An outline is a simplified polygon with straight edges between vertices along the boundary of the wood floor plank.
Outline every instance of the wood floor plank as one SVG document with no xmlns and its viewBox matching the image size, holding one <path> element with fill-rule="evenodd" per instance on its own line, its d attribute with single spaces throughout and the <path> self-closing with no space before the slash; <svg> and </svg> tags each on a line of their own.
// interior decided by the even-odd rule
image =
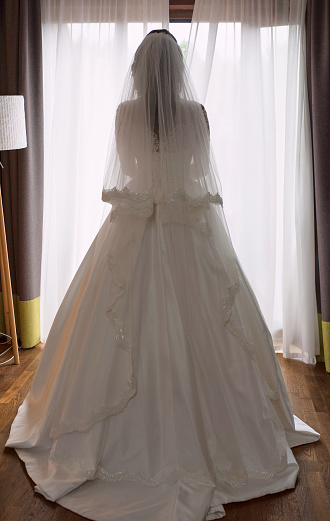
<svg viewBox="0 0 330 521">
<path fill-rule="evenodd" d="M 330 520 L 330 497 L 327 489 L 325 486 L 324 480 L 321 472 L 317 471 L 315 472 L 309 472 L 307 476 L 308 482 L 312 497 L 312 501 L 316 515 L 318 520 L 324 519 L 325 520 Z M 321 496 L 323 499 L 321 503 L 318 499 Z"/>
<path fill-rule="evenodd" d="M 22 374 L 21 373 L 8 389 L 4 392 L 0 398 L 0 404 L 7 404 L 14 400 L 17 401 L 17 400 L 16 396 L 20 393 L 22 388 L 25 387 L 26 383 L 33 375 L 34 374 L 30 372 L 32 371 L 25 370 Z"/>
<path fill-rule="evenodd" d="M 30 389 L 34 374 L 31 372 L 27 372 L 21 388 L 17 390 L 17 394 L 11 394 L 11 400 L 0 404 L 0 410 L 1 414 L 0 419 L 0 432 L 4 431 L 9 433 L 10 425 L 15 416 L 17 412 L 18 407 L 20 406 L 29 390 Z"/>
<path fill-rule="evenodd" d="M 330 398 L 330 375 L 325 372 L 324 364 L 309 366 L 298 361 L 285 359 L 278 354 L 279 360 L 295 414 L 321 433 L 321 439 L 318 443 L 294 448 L 293 452 L 300 466 L 300 471 L 295 489 L 254 499 L 250 501 L 225 505 L 226 521 L 329 521 L 330 517 L 329 497 L 330 493 L 330 418 L 329 410 Z M 29 390 L 43 351 L 43 345 L 29 350 L 20 350 L 21 364 L 17 366 L 4 366 L 0 369 L 0 521 L 82 521 L 86 519 L 47 500 L 33 490 L 34 484 L 27 474 L 24 465 L 17 456 L 14 450 L 4 448 L 12 421 L 16 415 L 17 409 Z"/>
</svg>

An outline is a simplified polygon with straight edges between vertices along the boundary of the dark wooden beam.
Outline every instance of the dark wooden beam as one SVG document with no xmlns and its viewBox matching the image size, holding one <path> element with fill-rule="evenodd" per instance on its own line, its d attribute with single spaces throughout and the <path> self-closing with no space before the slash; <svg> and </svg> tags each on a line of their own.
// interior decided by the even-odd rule
<svg viewBox="0 0 330 521">
<path fill-rule="evenodd" d="M 194 6 L 195 0 L 169 0 L 169 15 L 170 21 L 182 21 L 191 22 Z"/>
</svg>

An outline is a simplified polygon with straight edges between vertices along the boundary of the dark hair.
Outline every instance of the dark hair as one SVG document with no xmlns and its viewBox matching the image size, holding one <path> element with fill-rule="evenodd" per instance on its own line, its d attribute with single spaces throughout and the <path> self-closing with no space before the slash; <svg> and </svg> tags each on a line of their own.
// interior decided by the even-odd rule
<svg viewBox="0 0 330 521">
<path fill-rule="evenodd" d="M 164 33 L 172 37 L 175 41 L 177 44 L 177 41 L 175 37 L 174 37 L 172 33 L 171 33 L 166 29 L 157 29 L 150 31 L 147 35 L 147 36 L 153 33 Z"/>
<path fill-rule="evenodd" d="M 176 38 L 166 29 L 156 29 L 149 32 L 141 43 L 136 52 L 134 58 L 131 68 L 133 76 L 134 77 L 135 70 L 137 66 L 139 54 L 140 49 L 143 44 L 144 40 L 148 38 L 149 35 L 157 33 L 160 34 L 164 34 L 168 35 L 173 39 L 176 44 L 179 53 L 180 53 L 182 59 L 183 61 L 183 56 L 181 48 L 177 42 Z"/>
<path fill-rule="evenodd" d="M 157 29 L 148 33 L 138 48 L 135 54 L 131 69 L 134 80 L 136 80 L 136 71 L 138 70 L 141 53 L 147 44 L 149 54 L 149 58 L 147 61 L 145 74 L 150 80 L 146 90 L 143 94 L 146 103 L 147 117 L 152 129 L 159 138 L 159 126 L 160 118 L 165 117 L 164 124 L 165 132 L 170 129 L 173 120 L 176 113 L 176 98 L 181 86 L 182 75 L 184 66 L 182 52 L 174 36 L 167 29 Z M 170 84 L 168 89 L 161 89 L 154 69 L 155 65 L 150 59 L 152 48 L 150 35 L 157 33 L 170 36 L 171 40 L 166 37 L 160 38 L 163 42 L 162 48 L 159 57 L 159 61 L 156 65 L 160 73 L 160 78 L 162 78 L 166 69 L 171 67 L 172 62 L 168 61 L 168 56 L 167 51 L 168 47 L 176 47 L 182 59 L 182 71 L 177 67 L 168 75 Z M 164 103 L 171 105 L 171 115 L 167 114 L 165 116 L 159 114 L 158 99 L 159 95 Z M 135 88 L 139 93 L 139 86 L 135 84 Z"/>
</svg>

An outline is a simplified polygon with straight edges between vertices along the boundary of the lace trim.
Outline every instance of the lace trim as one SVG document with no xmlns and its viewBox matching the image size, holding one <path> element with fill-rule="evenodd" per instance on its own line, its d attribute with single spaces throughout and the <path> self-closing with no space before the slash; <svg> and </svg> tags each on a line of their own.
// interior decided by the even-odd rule
<svg viewBox="0 0 330 521">
<path fill-rule="evenodd" d="M 118 322 L 117 314 L 115 310 L 112 308 L 108 308 L 106 311 L 106 315 L 108 316 L 110 320 L 116 335 L 116 345 L 122 349 L 128 352 L 130 352 L 130 346 L 126 339 L 124 334 L 123 325 Z"/>
<path fill-rule="evenodd" d="M 132 396 L 136 394 L 136 379 L 133 364 L 133 350 L 131 344 L 127 340 L 124 331 L 124 325 L 119 323 L 117 313 L 112 304 L 106 310 L 106 314 L 110 320 L 110 321 L 115 332 L 116 345 L 127 352 L 129 356 L 129 368 L 127 378 L 127 382 L 129 385 L 129 389 L 127 389 L 127 395 L 129 397 L 125 405 L 117 412 L 121 412 L 126 407 L 129 400 Z M 120 271 L 117 263 L 114 257 L 110 254 L 108 254 L 108 265 L 113 274 L 114 280 L 118 287 L 124 292 L 126 288 L 126 282 L 124 278 L 120 276 Z"/>
<path fill-rule="evenodd" d="M 241 286 L 241 280 L 239 279 L 236 283 L 228 288 L 228 295 L 224 300 L 223 298 L 221 308 L 223 317 L 225 321 L 226 322 L 230 320 L 232 313 L 232 307 L 234 303 L 236 296 L 240 290 Z"/>
<path fill-rule="evenodd" d="M 113 200 L 123 200 L 127 199 L 131 201 L 138 202 L 151 200 L 152 196 L 152 190 L 141 192 L 135 192 L 129 189 L 125 186 L 122 190 L 119 190 L 115 187 L 110 190 L 104 189 L 102 193 L 102 200 L 106 202 L 110 202 Z"/>
<path fill-rule="evenodd" d="M 101 407 L 93 412 L 88 421 L 84 420 L 83 421 L 73 418 L 70 424 L 60 420 L 59 424 L 51 429 L 50 437 L 56 439 L 65 434 L 69 434 L 73 432 L 87 432 L 91 427 L 109 416 L 117 415 L 125 409 L 129 401 L 136 393 L 136 388 L 134 375 L 132 375 L 130 387 L 125 389 L 124 390 L 118 402 L 112 407 Z"/>
<path fill-rule="evenodd" d="M 119 269 L 117 264 L 114 258 L 110 253 L 107 257 L 108 261 L 108 265 L 110 269 L 111 270 L 116 284 L 122 289 L 126 288 L 126 283 L 125 279 L 120 276 Z"/>
<path fill-rule="evenodd" d="M 263 471 L 259 471 L 251 467 L 234 471 L 229 471 L 224 469 L 220 466 L 215 465 L 213 473 L 207 473 L 202 471 L 188 472 L 178 468 L 163 470 L 151 477 L 143 473 L 138 468 L 135 472 L 126 468 L 113 474 L 109 473 L 99 466 L 94 477 L 107 481 L 117 482 L 124 481 L 132 481 L 141 483 L 148 487 L 155 487 L 168 482 L 176 480 L 180 480 L 186 483 L 191 483 L 202 482 L 213 485 L 215 481 L 223 481 L 234 487 L 242 487 L 248 483 L 249 478 L 265 480 L 273 477 L 278 473 L 285 469 L 287 464 L 287 459 L 285 454 L 279 463 L 274 465 Z"/>
<path fill-rule="evenodd" d="M 113 201 L 125 201 L 137 203 L 149 202 L 151 205 L 162 202 L 169 203 L 181 200 L 189 206 L 196 207 L 202 207 L 211 203 L 223 205 L 223 200 L 219 194 L 217 193 L 213 195 L 209 192 L 207 192 L 203 195 L 198 197 L 190 197 L 184 190 L 180 189 L 168 195 L 162 194 L 156 194 L 153 189 L 142 192 L 135 192 L 125 187 L 121 190 L 119 190 L 115 187 L 110 190 L 104 189 L 102 193 L 102 200 L 110 203 Z M 145 205 L 143 208 L 147 208 Z"/>
<path fill-rule="evenodd" d="M 246 351 L 253 357 L 255 353 L 254 345 L 250 342 L 248 340 L 243 329 L 235 324 L 231 318 L 232 314 L 232 309 L 236 296 L 240 290 L 242 283 L 240 279 L 237 282 L 228 288 L 228 296 L 222 300 L 220 308 L 223 318 L 225 326 L 230 333 L 235 336 L 242 348 Z"/>
<path fill-rule="evenodd" d="M 161 470 L 152 477 L 144 473 L 138 469 L 133 471 L 126 468 L 120 471 L 111 474 L 101 467 L 98 467 L 96 473 L 96 477 L 102 480 L 112 482 L 118 482 L 125 481 L 138 482 L 148 487 L 156 487 L 162 484 L 176 480 L 180 480 L 186 483 L 205 482 L 203 483 L 213 484 L 214 482 L 210 475 L 202 471 L 188 472 L 177 468 Z"/>
<path fill-rule="evenodd" d="M 126 407 L 129 401 L 137 393 L 136 380 L 133 365 L 132 347 L 128 342 L 125 337 L 123 325 L 119 323 L 116 310 L 110 305 L 106 311 L 115 332 L 115 337 L 116 345 L 128 353 L 129 359 L 129 366 L 127 378 L 127 386 L 123 391 L 117 403 L 111 407 L 101 407 L 93 412 L 87 421 L 73 418 L 69 424 L 61 420 L 51 431 L 51 437 L 56 439 L 64 434 L 68 434 L 74 432 L 87 432 L 93 425 L 109 416 L 113 416 L 122 412 Z M 126 287 L 126 282 L 124 278 L 120 276 L 119 266 L 112 255 L 108 253 L 108 267 L 112 272 L 115 282 L 120 289 L 124 291 Z"/>
<path fill-rule="evenodd" d="M 163 469 L 152 476 L 146 474 L 139 469 L 132 470 L 127 467 L 121 470 L 111 473 L 99 465 L 94 469 L 85 470 L 71 455 L 62 455 L 54 453 L 50 456 L 51 460 L 65 466 L 75 473 L 78 479 L 85 480 L 99 479 L 109 482 L 121 482 L 126 481 L 133 482 L 137 482 L 147 487 L 155 487 L 172 481 L 179 480 L 189 484 L 201 482 L 214 485 L 216 481 L 222 481 L 236 488 L 245 486 L 250 479 L 256 479 L 265 480 L 270 479 L 282 471 L 287 467 L 287 459 L 286 452 L 283 445 L 281 452 L 283 453 L 280 462 L 272 465 L 263 471 L 250 467 L 232 470 L 224 469 L 222 465 L 215 465 L 211 472 L 199 470 L 189 472 L 179 468 L 171 468 Z"/>
<path fill-rule="evenodd" d="M 228 288 L 228 296 L 222 300 L 221 309 L 222 314 L 225 324 L 225 326 L 231 334 L 235 336 L 244 350 L 246 350 L 251 356 L 255 355 L 255 349 L 253 344 L 247 340 L 246 336 L 244 332 L 243 328 L 237 327 L 231 319 L 232 313 L 232 309 L 236 296 L 241 289 L 242 283 L 240 278 L 236 283 Z M 276 389 L 272 389 L 267 383 L 263 376 L 262 381 L 265 393 L 268 398 L 272 400 L 275 400 L 279 398 L 279 391 Z"/>
<path fill-rule="evenodd" d="M 263 383 L 266 396 L 272 400 L 276 400 L 279 399 L 279 392 L 276 388 L 276 390 L 271 389 L 264 378 L 263 376 Z"/>
<path fill-rule="evenodd" d="M 283 454 L 280 462 L 271 466 L 267 469 L 263 471 L 261 471 L 251 467 L 247 467 L 246 469 L 238 469 L 235 471 L 228 471 L 216 466 L 215 469 L 216 479 L 219 481 L 223 481 L 233 487 L 238 488 L 247 485 L 249 479 L 254 479 L 265 480 L 273 478 L 277 474 L 284 470 L 287 466 L 287 459 L 286 454 Z"/>
</svg>

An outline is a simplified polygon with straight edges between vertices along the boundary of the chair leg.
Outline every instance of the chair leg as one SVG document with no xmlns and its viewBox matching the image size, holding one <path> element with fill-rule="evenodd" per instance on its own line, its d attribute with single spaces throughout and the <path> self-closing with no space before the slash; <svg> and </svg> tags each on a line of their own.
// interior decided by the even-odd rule
<svg viewBox="0 0 330 521">
<path fill-rule="evenodd" d="M 4 263 L 3 259 L 4 257 L 4 253 L 2 250 L 2 244 L 0 240 L 0 262 L 1 262 L 0 266 L 1 280 L 3 299 L 4 316 L 5 320 L 5 325 L 6 335 L 10 337 L 10 325 L 8 309 L 9 308 L 8 299 L 9 298 L 7 286 L 6 284 Z"/>
</svg>

